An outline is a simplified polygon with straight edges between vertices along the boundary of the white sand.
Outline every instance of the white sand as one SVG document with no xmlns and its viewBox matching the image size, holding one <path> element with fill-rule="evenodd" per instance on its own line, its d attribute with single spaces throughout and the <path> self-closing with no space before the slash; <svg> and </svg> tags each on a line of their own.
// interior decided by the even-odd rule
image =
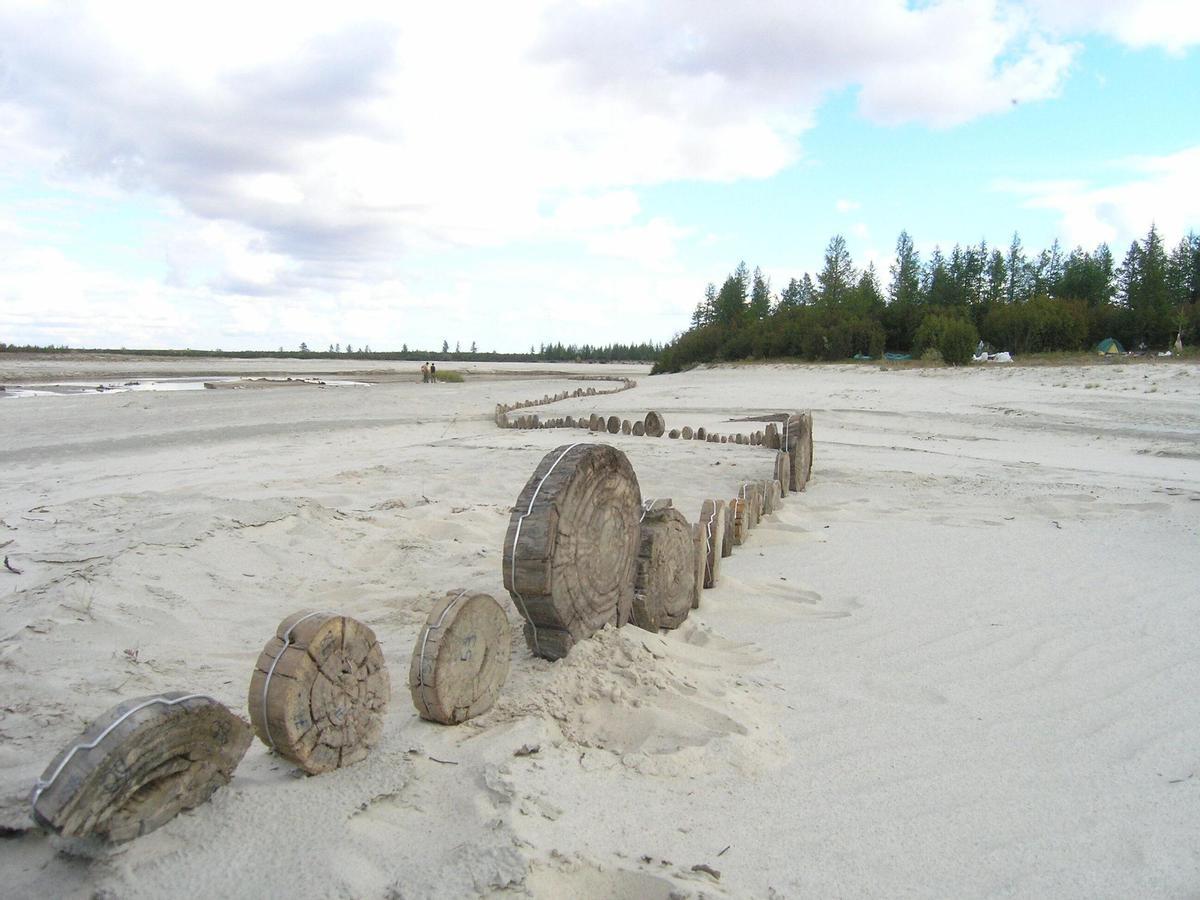
<svg viewBox="0 0 1200 900">
<path fill-rule="evenodd" d="M 345 387 L 0 399 L 0 549 L 23 574 L 0 571 L 0 827 L 0 868 L 7 897 L 249 897 L 456 897 L 503 890 L 540 897 L 984 896 L 1170 897 L 1200 894 L 1200 366 L 1176 364 L 884 371 L 876 366 L 764 366 L 649 378 L 637 367 L 562 366 L 561 372 L 636 374 L 636 390 L 556 405 L 564 414 L 664 412 L 669 425 L 750 430 L 726 420 L 758 411 L 813 408 L 816 425 L 815 477 L 723 564 L 721 581 L 681 630 L 658 637 L 630 628 L 603 633 L 555 665 L 530 658 L 516 628 L 511 676 L 495 710 L 454 729 L 417 720 L 404 683 L 413 641 L 436 597 L 456 586 L 489 591 L 517 616 L 500 583 L 500 552 L 510 506 L 543 454 L 586 433 L 498 431 L 491 422 L 493 405 L 576 386 L 562 378 L 428 386 L 408 381 Z M 366 620 L 380 637 L 392 672 L 393 698 L 383 743 L 363 765 L 303 779 L 258 743 L 213 801 L 129 845 L 97 851 L 28 831 L 26 793 L 49 759 L 95 716 L 121 699 L 176 688 L 210 692 L 244 715 L 251 666 L 280 619 L 300 607 L 333 609 Z M 693 520 L 705 496 L 731 497 L 741 479 L 771 471 L 763 450 L 618 436 L 605 438 L 630 454 L 645 496 L 670 497 Z M 110 362 L 106 368 L 0 359 L 0 380 L 233 372 L 332 373 L 327 361 L 269 364 Z M 410 374 L 410 366 L 350 363 L 342 371 Z"/>
</svg>

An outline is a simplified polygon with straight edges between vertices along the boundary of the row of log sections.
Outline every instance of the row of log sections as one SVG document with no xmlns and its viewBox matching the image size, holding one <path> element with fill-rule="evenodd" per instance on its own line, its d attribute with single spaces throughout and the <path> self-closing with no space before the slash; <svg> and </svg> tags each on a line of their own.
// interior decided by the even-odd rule
<svg viewBox="0 0 1200 900">
<path fill-rule="evenodd" d="M 573 645 L 608 625 L 619 627 L 628 623 L 653 631 L 678 627 L 700 603 L 702 590 L 718 584 L 721 561 L 747 540 L 750 531 L 778 508 L 790 490 L 796 490 L 798 465 L 806 478 L 811 454 L 804 441 L 807 412 L 785 417 L 786 431 L 778 431 L 780 449 L 775 449 L 771 479 L 744 482 L 732 499 L 706 499 L 693 523 L 667 499 L 643 500 L 637 478 L 625 453 L 607 444 L 579 443 L 560 446 L 544 457 L 519 495 L 510 518 L 502 554 L 503 581 L 524 621 L 526 642 L 534 654 L 552 660 L 565 656 Z"/>
<path fill-rule="evenodd" d="M 571 380 L 619 381 L 618 387 L 607 390 L 598 390 L 594 387 L 578 388 L 573 391 L 564 391 L 551 395 L 545 395 L 540 399 L 516 402 L 509 404 L 497 404 L 495 411 L 495 421 L 497 426 L 505 428 L 512 427 L 544 427 L 539 425 L 531 425 L 530 421 L 538 417 L 520 417 L 510 420 L 508 413 L 521 409 L 544 405 L 568 399 L 611 394 L 631 389 L 637 386 L 637 381 L 627 378 L 616 378 L 605 376 L 581 376 Z M 518 425 L 517 421 L 525 421 L 524 425 Z"/>
<path fill-rule="evenodd" d="M 382 650 L 371 628 L 348 616 L 303 610 L 283 619 L 259 656 L 251 676 L 248 694 L 250 724 L 209 695 L 179 691 L 124 701 L 103 713 L 51 761 L 31 794 L 32 817 L 43 827 L 61 835 L 122 842 L 152 831 L 184 811 L 204 803 L 221 786 L 228 783 L 255 735 L 270 749 L 308 774 L 319 774 L 364 760 L 380 739 L 390 695 L 390 681 Z M 431 611 L 413 649 L 409 687 L 420 717 L 451 725 L 487 711 L 495 700 L 508 674 L 511 644 L 507 614 L 490 595 L 465 590 L 448 593 Z"/>
</svg>

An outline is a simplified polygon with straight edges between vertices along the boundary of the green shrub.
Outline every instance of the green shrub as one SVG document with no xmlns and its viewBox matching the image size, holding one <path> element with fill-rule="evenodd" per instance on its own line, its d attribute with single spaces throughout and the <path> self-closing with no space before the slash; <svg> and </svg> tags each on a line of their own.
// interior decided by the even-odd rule
<svg viewBox="0 0 1200 900">
<path fill-rule="evenodd" d="M 465 379 L 461 372 L 453 370 L 438 369 L 436 376 L 438 382 L 451 383 L 462 383 Z"/>
<path fill-rule="evenodd" d="M 936 349 L 948 365 L 962 365 L 970 363 L 979 340 L 978 332 L 971 323 L 953 315 L 939 312 L 927 314 L 923 320 L 914 337 L 914 355 L 919 355 L 923 359 L 927 350 Z"/>
</svg>

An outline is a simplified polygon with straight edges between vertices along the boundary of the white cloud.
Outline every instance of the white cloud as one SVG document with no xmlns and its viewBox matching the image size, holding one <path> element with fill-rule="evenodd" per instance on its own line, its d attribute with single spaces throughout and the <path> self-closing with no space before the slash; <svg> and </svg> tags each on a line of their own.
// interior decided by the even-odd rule
<svg viewBox="0 0 1200 900">
<path fill-rule="evenodd" d="M 1029 0 L 1029 8 L 1038 23 L 1061 33 L 1081 33 L 1093 32 L 1105 35 L 1133 48 L 1158 47 L 1176 55 L 1200 43 L 1200 5 L 1193 0 Z"/>
<path fill-rule="evenodd" d="M 1059 213 L 1064 241 L 1069 247 L 1077 244 L 1089 247 L 1106 241 L 1117 252 L 1132 240 L 1142 237 L 1152 221 L 1167 238 L 1181 236 L 1189 230 L 1200 229 L 1200 145 L 1167 155 L 1124 160 L 1114 164 L 1125 177 L 1106 185 L 1097 185 L 1084 181 L 1006 183 L 999 188 L 1026 195 L 1025 206 L 1052 210 Z"/>
<path fill-rule="evenodd" d="M 861 203 L 857 201 L 845 199 L 840 199 L 836 201 L 835 206 L 836 210 L 841 213 L 846 213 L 855 211 L 861 208 Z"/>
</svg>

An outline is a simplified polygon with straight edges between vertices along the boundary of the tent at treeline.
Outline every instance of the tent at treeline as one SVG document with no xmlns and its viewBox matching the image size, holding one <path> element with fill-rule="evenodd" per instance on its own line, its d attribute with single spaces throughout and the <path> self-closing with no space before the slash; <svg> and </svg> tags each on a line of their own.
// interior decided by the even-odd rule
<svg viewBox="0 0 1200 900">
<path fill-rule="evenodd" d="M 1015 353 L 1084 350 L 1111 335 L 1128 347 L 1168 348 L 1180 332 L 1186 344 L 1200 339 L 1200 236 L 1190 233 L 1170 252 L 1153 225 L 1144 239 L 1133 242 L 1119 264 L 1105 243 L 1090 252 L 1079 247 L 1065 253 L 1058 242 L 1034 255 L 1026 252 L 1016 233 L 1007 249 L 990 248 L 986 243 L 954 247 L 947 255 L 938 247 L 923 261 L 907 232 L 900 232 L 886 290 L 875 267 L 856 268 L 842 236 L 830 239 L 820 273 L 790 279 L 777 293 L 760 269 L 751 273 L 743 261 L 720 287 L 710 283 L 692 315 L 691 327 L 664 348 L 655 371 L 676 371 L 699 361 L 778 357 L 836 360 L 858 355 L 879 357 L 885 350 L 921 354 L 932 346 L 952 362 L 964 362 L 963 350 L 981 340 Z"/>
</svg>

